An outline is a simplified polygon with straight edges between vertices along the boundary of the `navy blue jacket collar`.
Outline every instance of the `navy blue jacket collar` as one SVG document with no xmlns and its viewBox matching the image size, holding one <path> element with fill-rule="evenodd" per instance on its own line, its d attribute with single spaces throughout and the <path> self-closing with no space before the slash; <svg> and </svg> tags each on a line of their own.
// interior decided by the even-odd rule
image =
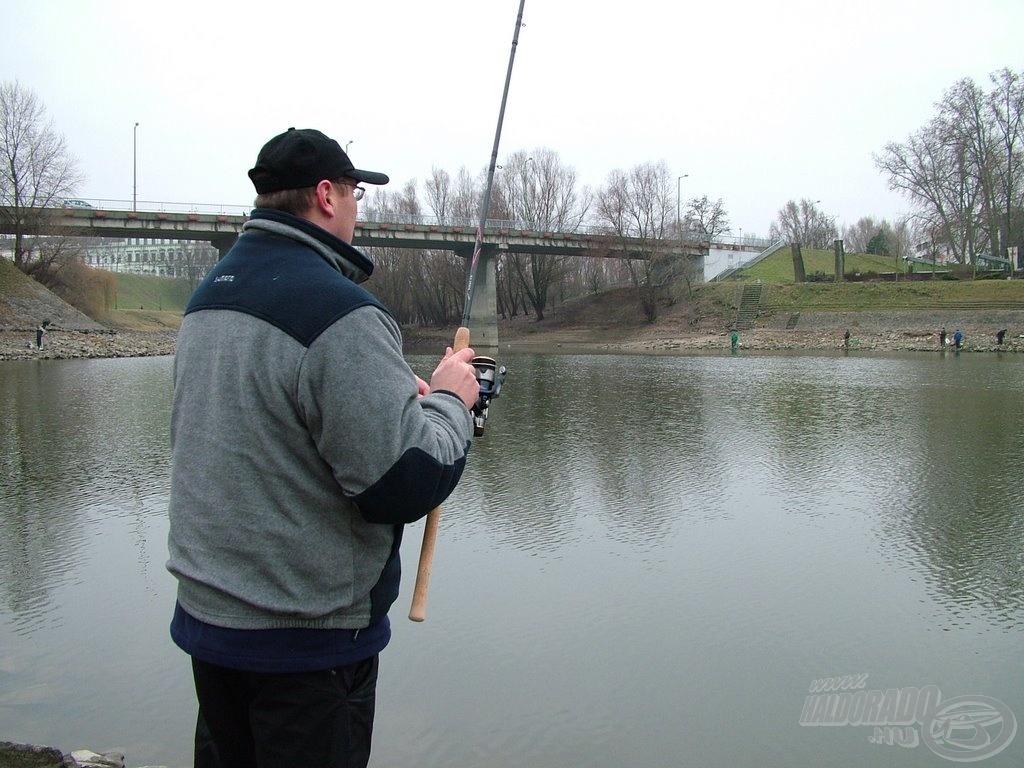
<svg viewBox="0 0 1024 768">
<path fill-rule="evenodd" d="M 335 268 L 347 277 L 358 283 L 364 282 L 373 272 L 374 266 L 371 260 L 351 245 L 310 221 L 283 211 L 267 208 L 255 208 L 250 215 L 250 220 L 243 226 L 243 230 L 263 230 L 305 241 Z M 294 234 L 287 231 L 295 230 Z"/>
</svg>

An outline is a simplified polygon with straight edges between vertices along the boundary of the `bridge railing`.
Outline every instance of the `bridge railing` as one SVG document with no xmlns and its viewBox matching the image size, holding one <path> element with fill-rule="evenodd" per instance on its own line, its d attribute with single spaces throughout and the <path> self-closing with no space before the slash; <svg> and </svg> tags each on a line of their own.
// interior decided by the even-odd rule
<svg viewBox="0 0 1024 768">
<path fill-rule="evenodd" d="M 382 222 L 423 226 L 454 226 L 474 229 L 480 221 L 463 217 L 439 217 L 434 215 L 391 213 L 382 216 L 375 212 L 361 213 L 360 221 Z M 517 231 L 565 231 L 559 227 L 552 228 L 532 222 L 497 219 L 487 219 L 485 227 L 489 229 L 505 229 Z M 751 236 L 735 236 L 728 234 L 716 234 L 713 239 L 715 244 L 743 246 L 755 248 L 767 248 L 773 243 L 770 239 Z M 606 235 L 610 234 L 608 226 L 589 224 L 581 224 L 573 231 L 577 234 Z M 682 239 L 687 242 L 700 242 L 708 239 L 704 233 L 693 230 L 683 231 Z M 667 239 L 676 239 L 674 235 Z"/>
<path fill-rule="evenodd" d="M 782 249 L 786 244 L 784 240 L 779 240 L 773 243 L 769 239 L 767 247 L 752 258 L 726 270 L 711 278 L 712 281 L 723 281 L 728 279 L 734 274 L 743 269 L 749 268 L 754 265 Z"/>
<path fill-rule="evenodd" d="M 113 199 L 75 199 L 64 207 L 79 208 L 92 208 L 108 210 L 159 213 L 205 213 L 247 216 L 251 211 L 252 205 L 197 203 L 184 203 L 160 201 L 137 201 Z M 382 215 L 374 211 L 359 210 L 359 221 L 430 226 L 461 227 L 475 229 L 480 220 L 461 217 L 398 213 L 389 213 Z M 552 229 L 535 223 L 498 219 L 488 219 L 484 227 L 528 231 L 548 231 Z M 606 234 L 608 229 L 598 226 L 581 225 L 573 231 L 579 234 Z"/>
<path fill-rule="evenodd" d="M 460 227 L 474 229 L 478 226 L 480 220 L 463 217 L 399 213 L 382 214 L 372 211 L 360 211 L 359 221 L 427 226 Z M 485 223 L 485 229 L 503 229 L 532 232 L 552 231 L 565 232 L 561 227 L 552 227 L 532 222 L 488 218 Z M 590 234 L 595 235 L 608 234 L 608 228 L 596 225 L 578 225 L 572 232 L 579 234 Z"/>
<path fill-rule="evenodd" d="M 769 247 L 774 243 L 771 239 L 752 236 L 735 236 L 727 234 L 721 234 L 714 237 L 713 242 L 717 245 L 734 245 L 744 247 L 754 247 L 764 249 Z"/>
<path fill-rule="evenodd" d="M 219 214 L 237 216 L 246 216 L 252 211 L 252 205 L 205 203 L 192 203 L 157 201 L 106 199 L 78 199 L 67 201 L 63 207 L 80 209 L 85 208 L 92 208 L 117 211 L 132 211 L 156 213 L 200 213 Z"/>
<path fill-rule="evenodd" d="M 211 203 L 191 203 L 158 201 L 107 199 L 76 199 L 67 207 L 160 213 L 203 213 L 236 216 L 246 216 L 253 210 L 251 205 Z M 360 210 L 359 221 L 428 226 L 461 227 L 475 229 L 479 223 L 478 219 L 460 217 L 397 213 L 380 214 L 370 210 Z M 543 231 L 566 231 L 559 227 L 547 226 L 533 222 L 498 219 L 487 219 L 485 225 L 486 229 L 503 229 L 534 232 Z M 772 240 L 750 236 L 735 236 L 728 234 L 714 235 L 715 244 L 765 248 L 772 244 Z M 609 227 L 601 225 L 582 223 L 573 230 L 574 234 L 589 235 L 610 235 Z M 707 241 L 707 236 L 695 229 L 682 232 L 682 240 L 689 242 Z"/>
</svg>

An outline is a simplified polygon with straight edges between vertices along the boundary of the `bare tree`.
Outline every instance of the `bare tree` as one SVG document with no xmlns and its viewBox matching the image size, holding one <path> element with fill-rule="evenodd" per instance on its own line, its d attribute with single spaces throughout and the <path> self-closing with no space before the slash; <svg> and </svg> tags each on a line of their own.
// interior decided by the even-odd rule
<svg viewBox="0 0 1024 768">
<path fill-rule="evenodd" d="M 539 260 L 534 282 L 526 278 L 532 267 L 527 259 L 519 254 L 500 253 L 496 267 L 496 295 L 499 314 L 504 317 L 513 317 L 533 306 L 541 319 L 553 271 L 560 265 L 555 259 Z M 534 171 L 534 161 L 521 152 L 503 165 L 493 187 L 487 215 L 488 220 L 514 220 L 524 226 L 545 227 L 540 223 L 536 223 L 535 206 L 540 197 L 529 178 Z M 478 224 L 485 171 L 474 177 L 463 167 L 454 179 L 447 171 L 435 169 L 426 186 L 427 202 L 440 222 Z M 432 285 L 446 285 L 453 293 L 461 290 L 454 273 L 458 269 L 463 285 L 465 281 L 465 260 L 448 252 L 429 253 L 425 267 L 432 276 Z M 463 295 L 460 291 L 454 301 L 444 300 L 442 304 L 457 315 Z M 525 180 L 513 185 L 507 180 L 525 167 Z M 528 285 L 540 285 L 529 297 Z M 442 299 L 434 295 L 435 304 Z M 553 184 L 553 193 L 560 188 Z"/>
<path fill-rule="evenodd" d="M 367 251 L 374 264 L 374 270 L 371 280 L 372 291 L 385 304 L 400 323 L 424 322 L 425 318 L 421 316 L 416 287 L 417 268 L 423 257 L 423 252 L 389 247 L 375 247 Z M 413 179 L 397 192 L 384 189 L 378 190 L 370 203 L 364 206 L 362 213 L 368 220 L 389 220 L 401 215 L 416 216 L 419 212 L 419 204 L 416 193 L 416 183 Z"/>
<path fill-rule="evenodd" d="M 608 284 L 608 278 L 606 268 L 605 259 L 600 259 L 592 258 L 581 259 L 580 272 L 581 284 L 586 293 L 596 294 Z"/>
<path fill-rule="evenodd" d="M 462 314 L 468 263 L 467 259 L 448 250 L 425 250 L 418 264 L 421 271 L 412 288 L 418 315 L 423 323 L 441 325 L 457 321 Z M 435 168 L 426 185 L 427 201 L 435 216 L 443 223 L 477 225 L 479 217 L 483 185 L 483 176 L 478 180 L 463 166 L 454 179 L 447 171 Z M 499 273 L 498 289 L 500 305 L 501 279 Z"/>
<path fill-rule="evenodd" d="M 963 79 L 948 91 L 940 104 L 936 125 L 948 145 L 954 153 L 956 174 L 953 187 L 960 195 L 962 215 L 961 226 L 966 242 L 966 261 L 975 265 L 978 252 L 998 252 L 998 225 L 999 207 L 996 201 L 996 177 L 999 160 L 992 125 L 988 118 L 986 95 L 971 79 Z"/>
<path fill-rule="evenodd" d="M 994 127 L 995 138 L 999 142 L 1002 164 L 997 181 L 1003 205 L 1002 238 L 1003 254 L 1009 246 L 1015 245 L 1020 249 L 1024 244 L 1024 230 L 1015 225 L 1014 211 L 1020 211 L 1024 206 L 1024 189 L 1021 182 L 1021 174 L 1024 155 L 1022 148 L 1024 141 L 1024 77 L 1005 68 L 990 76 L 995 90 L 989 95 L 989 105 Z"/>
<path fill-rule="evenodd" d="M 816 203 L 805 198 L 798 203 L 793 200 L 788 201 L 783 208 L 779 210 L 776 220 L 769 228 L 769 238 L 775 240 L 783 240 L 791 243 L 795 242 L 811 248 L 830 248 L 837 235 L 834 219 L 816 208 Z"/>
<path fill-rule="evenodd" d="M 217 263 L 219 255 L 216 249 L 209 243 L 201 241 L 181 241 L 175 249 L 176 258 L 172 260 L 177 262 L 172 269 L 173 275 L 187 280 L 193 291 L 209 270 Z"/>
<path fill-rule="evenodd" d="M 913 203 L 916 223 L 927 239 L 962 263 L 976 264 L 979 253 L 1005 254 L 1008 246 L 1024 241 L 1020 212 L 1024 204 L 1021 176 L 1022 158 L 1021 143 L 1024 127 L 1024 85 L 1020 74 L 1005 69 L 991 75 L 993 90 L 986 93 L 970 79 L 963 79 L 950 88 L 938 104 L 936 115 L 904 143 L 890 143 L 874 162 L 889 178 L 890 188 L 903 192 Z"/>
<path fill-rule="evenodd" d="M 728 232 L 730 228 L 728 213 L 725 209 L 721 198 L 713 202 L 706 196 L 692 198 L 688 201 L 683 224 L 685 230 L 698 233 L 705 239 L 710 241 L 719 235 Z"/>
<path fill-rule="evenodd" d="M 845 227 L 842 233 L 846 253 L 867 253 L 867 245 L 879 230 L 879 223 L 870 215 L 859 219 L 855 224 Z"/>
<path fill-rule="evenodd" d="M 877 220 L 872 216 L 861 217 L 855 224 L 845 227 L 842 233 L 846 253 L 869 253 L 904 258 L 910 253 L 911 239 L 910 227 L 906 219 L 899 220 L 894 224 L 885 219 Z"/>
<path fill-rule="evenodd" d="M 588 213 L 591 197 L 589 189 L 578 189 L 575 169 L 562 164 L 558 154 L 551 149 L 539 148 L 530 153 L 520 150 L 508 156 L 495 186 L 492 214 L 524 225 L 535 231 L 575 232 Z M 509 253 L 505 259 L 521 286 L 534 310 L 536 319 L 543 320 L 551 288 L 562 279 L 569 264 L 564 257 L 541 254 L 521 254 Z"/>
<path fill-rule="evenodd" d="M 628 246 L 635 257 L 627 261 L 631 280 L 639 292 L 642 310 L 649 323 L 657 319 L 659 294 L 671 279 L 671 247 L 675 241 L 669 239 L 675 230 L 675 199 L 672 178 L 665 162 L 638 165 L 629 171 L 616 170 L 609 174 L 604 186 L 597 195 L 596 208 L 597 217 L 624 249 Z"/>
<path fill-rule="evenodd" d="M 916 239 L 913 226 L 913 218 L 905 216 L 898 219 L 892 226 L 893 248 L 893 256 L 899 259 L 906 259 L 913 255 Z"/>
<path fill-rule="evenodd" d="M 24 261 L 21 268 L 36 281 L 59 294 L 69 289 L 69 282 L 74 274 L 81 274 L 79 270 L 72 268 L 81 261 L 84 249 L 82 239 L 63 235 L 48 235 L 24 234 L 22 241 L 23 254 L 31 254 L 31 259 Z"/>
<path fill-rule="evenodd" d="M 76 162 L 67 149 L 64 138 L 46 117 L 45 108 L 34 92 L 15 81 L 0 82 L 0 181 L 0 205 L 4 205 L 14 236 L 14 263 L 20 270 L 31 273 L 35 256 L 30 246 L 35 241 L 28 236 L 45 232 L 47 218 L 64 197 L 70 196 L 81 181 Z"/>
<path fill-rule="evenodd" d="M 477 182 L 463 166 L 454 180 L 446 170 L 434 168 L 431 176 L 426 185 L 427 202 L 434 215 L 442 222 L 456 219 L 475 223 L 479 216 L 480 201 L 482 193 L 482 182 Z"/>
<path fill-rule="evenodd" d="M 914 205 L 917 228 L 928 234 L 928 241 L 942 243 L 949 248 L 952 256 L 959 261 L 966 261 L 967 248 L 964 233 L 967 228 L 966 222 L 973 219 L 973 201 L 961 172 L 964 166 L 961 153 L 944 138 L 934 119 L 930 124 L 911 135 L 905 144 L 891 143 L 887 145 L 883 154 L 875 158 L 877 166 L 888 175 L 890 188 L 903 192 Z"/>
</svg>

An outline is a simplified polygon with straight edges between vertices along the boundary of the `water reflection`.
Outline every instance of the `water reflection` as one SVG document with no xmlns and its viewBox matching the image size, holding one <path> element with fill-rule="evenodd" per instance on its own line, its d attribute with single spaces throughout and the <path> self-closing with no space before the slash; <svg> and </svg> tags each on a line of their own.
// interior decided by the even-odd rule
<svg viewBox="0 0 1024 768">
<path fill-rule="evenodd" d="M 562 356 L 511 356 L 507 395 L 496 401 L 486 436 L 477 442 L 459 501 L 469 529 L 526 551 L 553 551 L 591 536 L 623 542 L 638 550 L 656 550 L 682 527 L 696 522 L 772 513 L 809 519 L 854 518 L 874 531 L 882 556 L 896 567 L 916 567 L 953 603 L 983 599 L 1017 625 L 1022 601 L 1020 554 L 1009 542 L 1020 541 L 1022 488 L 1017 478 L 1024 433 L 1015 369 L 993 366 L 992 360 L 964 359 L 985 368 L 981 378 L 960 367 L 951 379 L 942 358 L 688 357 Z"/>
<path fill-rule="evenodd" d="M 808 520 L 838 518 L 834 525 L 869 526 L 883 559 L 894 567 L 918 570 L 949 604 L 985 602 L 1012 627 L 1021 619 L 1022 562 L 1018 549 L 1006 544 L 1020 541 L 1022 488 L 1016 477 L 1024 434 L 1015 369 L 994 367 L 990 358 L 961 361 L 984 367 L 982 377 L 961 366 L 950 374 L 943 359 L 784 357 L 556 357 L 511 355 L 507 396 L 496 402 L 486 437 L 478 441 L 459 501 L 471 532 L 526 551 L 556 551 L 592 537 L 629 544 L 633 551 L 654 551 L 686 525 L 718 519 L 795 515 Z"/>
<path fill-rule="evenodd" d="M 0 390 L 0 557 L 6 565 L 0 587 L 0 595 L 22 630 L 29 630 L 52 609 L 51 592 L 74 576 L 76 560 L 93 547 L 91 524 L 121 516 L 134 518 L 138 544 L 144 537 L 138 518 L 166 513 L 168 411 L 170 396 L 167 360 L 149 358 L 134 360 L 4 362 Z M 149 569 L 148 559 L 140 556 L 140 568 Z M 61 626 L 60 617 L 53 616 L 53 626 Z"/>
</svg>

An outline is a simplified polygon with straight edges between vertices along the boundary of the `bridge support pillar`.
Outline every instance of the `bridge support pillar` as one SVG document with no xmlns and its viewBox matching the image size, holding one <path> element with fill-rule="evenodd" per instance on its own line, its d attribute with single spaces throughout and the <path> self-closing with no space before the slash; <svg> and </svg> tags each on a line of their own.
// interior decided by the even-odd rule
<svg viewBox="0 0 1024 768">
<path fill-rule="evenodd" d="M 476 272 L 470 315 L 468 326 L 470 331 L 470 345 L 480 354 L 492 355 L 496 352 L 498 344 L 497 313 L 496 269 L 498 250 L 495 244 L 483 244 Z M 473 249 L 468 250 L 460 249 L 459 254 L 465 257 L 468 271 Z"/>
<path fill-rule="evenodd" d="M 218 250 L 218 259 L 222 259 L 227 252 L 234 245 L 238 238 L 238 234 L 227 235 L 221 236 L 211 240 L 211 244 Z"/>
</svg>

